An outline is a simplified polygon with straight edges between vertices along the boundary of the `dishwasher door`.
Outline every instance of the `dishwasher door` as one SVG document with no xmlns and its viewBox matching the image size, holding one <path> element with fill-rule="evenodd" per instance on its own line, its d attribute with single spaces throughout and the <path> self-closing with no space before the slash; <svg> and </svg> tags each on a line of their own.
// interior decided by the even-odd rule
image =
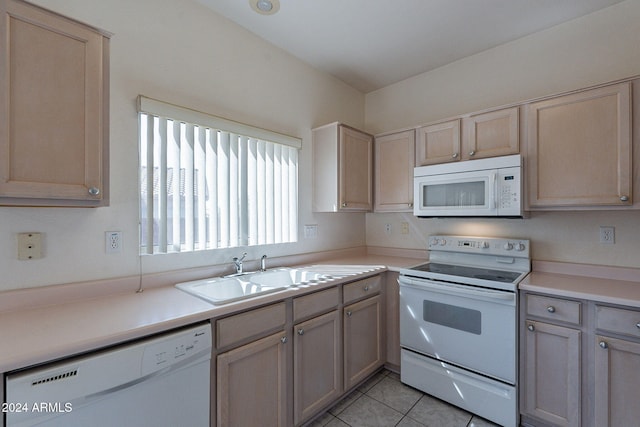
<svg viewBox="0 0 640 427">
<path fill-rule="evenodd" d="M 12 373 L 6 375 L 5 393 L 6 427 L 22 426 L 75 427 L 110 427 L 114 426 L 149 427 L 186 425 L 193 426 L 209 426 L 210 412 L 210 385 L 211 329 L 208 323 L 76 358 Z"/>
</svg>

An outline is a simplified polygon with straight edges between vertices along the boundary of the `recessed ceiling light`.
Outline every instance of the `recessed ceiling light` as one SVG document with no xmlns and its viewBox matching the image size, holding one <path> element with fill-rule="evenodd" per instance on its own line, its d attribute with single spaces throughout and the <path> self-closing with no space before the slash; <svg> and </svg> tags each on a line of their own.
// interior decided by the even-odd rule
<svg viewBox="0 0 640 427">
<path fill-rule="evenodd" d="M 279 10 L 280 6 L 279 0 L 249 0 L 250 5 L 252 9 L 258 13 L 265 15 L 269 15 L 274 14 Z"/>
</svg>

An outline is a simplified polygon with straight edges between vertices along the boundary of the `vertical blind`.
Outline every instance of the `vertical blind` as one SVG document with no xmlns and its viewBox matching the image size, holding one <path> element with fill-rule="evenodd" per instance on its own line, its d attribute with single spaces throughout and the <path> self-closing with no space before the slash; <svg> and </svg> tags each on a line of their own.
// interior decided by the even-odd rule
<svg viewBox="0 0 640 427">
<path fill-rule="evenodd" d="M 141 251 L 148 254 L 292 242 L 297 241 L 297 170 L 299 139 L 234 122 L 139 96 L 140 157 Z"/>
</svg>

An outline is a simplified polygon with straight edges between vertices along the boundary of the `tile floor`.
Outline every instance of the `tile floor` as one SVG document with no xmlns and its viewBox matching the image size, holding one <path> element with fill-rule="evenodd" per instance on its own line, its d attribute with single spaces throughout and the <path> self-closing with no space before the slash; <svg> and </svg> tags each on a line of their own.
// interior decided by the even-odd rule
<svg viewBox="0 0 640 427">
<path fill-rule="evenodd" d="M 399 375 L 387 370 L 383 370 L 352 392 L 328 411 L 310 423 L 307 427 L 317 427 L 321 426 L 334 427 L 425 427 L 497 427 L 490 422 L 447 403 L 432 397 L 401 383 Z"/>
</svg>

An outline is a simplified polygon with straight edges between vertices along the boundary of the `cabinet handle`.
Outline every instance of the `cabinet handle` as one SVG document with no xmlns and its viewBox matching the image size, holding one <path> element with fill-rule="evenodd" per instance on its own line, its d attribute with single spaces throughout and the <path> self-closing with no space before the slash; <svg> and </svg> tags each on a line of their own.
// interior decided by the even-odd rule
<svg viewBox="0 0 640 427">
<path fill-rule="evenodd" d="M 352 311 L 347 311 L 346 314 L 349 318 L 350 317 L 352 316 Z"/>
<path fill-rule="evenodd" d="M 413 203 L 408 203 L 408 207 L 413 207 Z"/>
<path fill-rule="evenodd" d="M 473 156 L 477 153 L 473 150 L 469 152 L 469 156 Z"/>
<path fill-rule="evenodd" d="M 347 203 L 346 202 L 342 202 L 342 207 L 347 207 Z"/>
<path fill-rule="evenodd" d="M 607 350 L 608 346 L 607 342 L 604 341 L 600 341 L 599 344 L 600 347 Z"/>
<path fill-rule="evenodd" d="M 452 156 L 452 158 L 457 158 L 459 154 L 460 153 L 454 153 Z"/>
<path fill-rule="evenodd" d="M 640 323 L 639 321 L 636 325 L 636 327 L 640 329 Z"/>
<path fill-rule="evenodd" d="M 548 312 L 551 313 L 555 313 L 556 310 L 554 306 L 548 306 L 547 309 Z"/>
<path fill-rule="evenodd" d="M 304 335 L 304 331 L 302 328 L 298 330 L 298 335 L 302 335 L 300 336 Z"/>
<path fill-rule="evenodd" d="M 623 202 L 627 202 L 629 199 L 629 197 L 625 195 L 624 195 L 620 197 L 620 200 Z"/>
<path fill-rule="evenodd" d="M 365 285 L 363 289 L 365 292 L 369 291 L 369 286 L 367 285 L 366 286 Z"/>
<path fill-rule="evenodd" d="M 96 196 L 100 194 L 100 189 L 96 187 L 91 187 L 88 189 L 88 193 L 93 196 Z"/>
<path fill-rule="evenodd" d="M 280 340 L 283 344 L 287 342 L 287 337 L 285 336 L 280 339 Z"/>
<path fill-rule="evenodd" d="M 535 331 L 535 328 L 533 324 L 529 324 L 527 327 L 528 330 L 531 331 Z"/>
</svg>

